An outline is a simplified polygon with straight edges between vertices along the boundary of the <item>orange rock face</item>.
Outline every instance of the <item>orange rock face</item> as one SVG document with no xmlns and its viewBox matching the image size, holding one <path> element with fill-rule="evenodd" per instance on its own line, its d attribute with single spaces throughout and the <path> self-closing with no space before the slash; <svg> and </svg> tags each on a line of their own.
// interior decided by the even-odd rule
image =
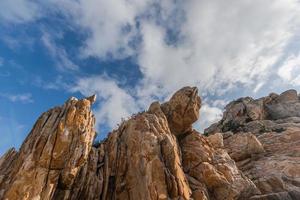
<svg viewBox="0 0 300 200">
<path fill-rule="evenodd" d="M 92 145 L 95 136 L 94 125 L 95 121 L 91 109 L 91 104 L 95 102 L 95 96 L 80 100 L 71 97 L 62 107 L 57 107 L 46 112 L 40 117 L 18 152 L 13 148 L 0 158 L 0 199 L 16 200 L 22 199 L 75 199 L 94 200 L 98 199 L 109 200 L 113 199 L 152 200 L 160 199 L 205 200 L 264 199 L 282 197 L 286 195 L 296 198 L 299 178 L 299 130 L 295 127 L 291 129 L 287 129 L 280 135 L 274 132 L 267 132 L 262 134 L 254 123 L 263 120 L 275 130 L 288 126 L 285 120 L 277 119 L 277 125 L 267 117 L 271 116 L 264 108 L 266 101 L 269 105 L 282 104 L 282 101 L 297 104 L 294 90 L 282 95 L 274 95 L 266 100 L 258 100 L 253 103 L 251 99 L 244 100 L 242 104 L 231 103 L 227 108 L 223 121 L 210 128 L 210 132 L 221 132 L 207 137 L 192 129 L 192 125 L 199 117 L 199 111 L 202 104 L 196 87 L 184 87 L 173 95 L 169 101 L 162 104 L 158 102 L 152 103 L 147 111 L 133 116 L 111 132 L 105 140 L 96 145 Z M 238 126 L 251 122 L 250 126 L 241 126 L 246 128 L 256 127 L 255 132 L 248 131 L 244 134 L 238 134 L 236 130 L 242 131 Z M 286 115 L 281 109 L 272 112 L 272 116 Z M 242 110 L 248 116 L 237 115 Z M 295 125 L 298 119 L 292 118 Z M 272 98 L 278 99 L 274 103 Z M 280 150 L 276 145 L 282 146 Z M 268 156 L 269 161 L 264 160 Z"/>
<path fill-rule="evenodd" d="M 0 172 L 1 176 L 0 185 L 0 199 L 53 199 L 61 197 L 68 198 L 70 194 L 70 190 L 79 171 L 85 163 L 89 155 L 94 137 L 95 133 L 93 128 L 95 120 L 90 110 L 91 103 L 88 99 L 79 100 L 72 98 L 62 106 L 54 108 L 43 114 L 38 120 L 30 133 L 22 145 L 19 152 L 10 149 L 1 159 L 1 163 Z"/>
</svg>

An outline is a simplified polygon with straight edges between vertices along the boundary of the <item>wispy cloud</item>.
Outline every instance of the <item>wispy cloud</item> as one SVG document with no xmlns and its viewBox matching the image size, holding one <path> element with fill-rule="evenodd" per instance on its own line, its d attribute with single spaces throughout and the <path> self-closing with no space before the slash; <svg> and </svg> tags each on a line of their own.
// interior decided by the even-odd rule
<svg viewBox="0 0 300 200">
<path fill-rule="evenodd" d="M 10 74 L 7 70 L 6 68 L 5 70 L 4 63 L 5 61 L 3 57 L 0 57 L 0 70 L 1 68 L 0 73 L 0 77 L 6 77 L 10 76 Z"/>
<path fill-rule="evenodd" d="M 262 92 L 264 87 L 283 81 L 291 85 L 299 85 L 299 55 L 291 56 L 285 61 L 287 47 L 292 43 L 295 35 L 299 35 L 300 15 L 300 4 L 298 0 L 262 0 L 242 1 L 230 0 L 226 1 L 194 0 L 187 1 L 169 0 L 162 1 L 154 0 L 88 0 L 51 0 L 44 4 L 65 16 L 65 23 L 74 27 L 84 36 L 77 58 L 97 58 L 101 61 L 112 60 L 117 60 L 130 57 L 136 62 L 142 75 L 139 80 L 129 88 L 121 84 L 115 79 L 103 75 L 80 78 L 70 91 L 78 91 L 86 95 L 96 92 L 100 98 L 101 102 L 96 109 L 99 123 L 106 123 L 112 126 L 121 118 L 147 106 L 150 102 L 156 99 L 165 99 L 176 90 L 186 85 L 193 85 L 198 86 L 202 94 L 221 96 L 226 96 L 228 91 L 234 91 L 240 95 L 247 87 L 252 94 Z M 63 46 L 56 42 L 56 36 L 44 29 L 41 40 L 60 70 L 70 71 L 79 69 Z M 219 104 L 225 104 L 223 102 L 205 104 L 202 109 L 206 122 L 202 122 L 201 126 L 215 120 L 220 113 L 221 109 Z M 23 16 L 23 21 L 30 21 L 37 18 L 39 9 L 32 7 L 35 14 L 31 15 L 24 14 L 29 6 L 21 6 L 23 14 L 13 15 L 4 18 L 8 20 L 21 21 L 18 16 Z M 45 88 L 54 89 L 62 83 L 58 79 L 56 83 L 44 85 Z M 268 81 L 272 77 L 281 81 Z M 5 0 L 6 5 L 11 5 L 10 1 Z M 280 67 L 276 66 L 281 62 L 285 63 Z M 21 0 L 11 0 L 15 4 Z"/>
<path fill-rule="evenodd" d="M 224 89 L 230 90 L 234 84 L 250 87 L 255 87 L 256 83 L 266 79 L 283 54 L 285 46 L 289 44 L 292 37 L 296 34 L 296 28 L 299 24 L 300 5 L 297 0 L 260 0 L 241 2 L 231 1 L 226 3 L 221 1 L 194 0 L 185 2 L 170 0 L 162 2 L 150 1 L 133 1 L 129 3 L 124 0 L 108 1 L 72 1 L 67 0 L 63 1 L 54 1 L 71 19 L 78 26 L 90 33 L 82 48 L 85 56 L 95 56 L 101 59 L 122 57 L 135 55 L 144 79 L 140 84 L 150 88 L 143 88 L 142 91 L 148 91 L 153 94 L 159 93 L 162 87 L 165 91 L 171 91 L 183 85 L 197 85 L 203 90 L 220 91 L 224 93 Z M 175 39 L 170 39 L 170 31 L 176 35 Z M 104 12 L 111 9 L 117 12 Z M 98 10 L 103 8 L 103 12 Z"/>
<path fill-rule="evenodd" d="M 265 81 L 276 72 L 277 68 L 276 64 L 280 61 L 285 53 L 285 48 L 291 43 L 294 36 L 299 34 L 297 28 L 300 23 L 299 17 L 300 7 L 298 0 L 287 0 L 217 1 L 202 0 L 180 1 L 171 0 L 163 1 L 132 1 L 128 4 L 126 0 L 106 1 L 88 1 L 80 0 L 76 2 L 66 0 L 62 2 L 57 1 L 72 20 L 80 27 L 88 30 L 90 34 L 83 47 L 86 56 L 95 56 L 104 61 L 110 55 L 116 58 L 136 55 L 136 61 L 143 76 L 137 84 L 129 90 L 119 87 L 120 91 L 127 94 L 125 100 L 118 99 L 120 105 L 126 105 L 129 99 L 135 102 L 131 107 L 141 108 L 145 103 L 158 98 L 165 98 L 180 87 L 187 85 L 193 85 L 198 86 L 201 92 L 219 96 L 226 95 L 226 91 L 239 91 L 249 87 L 251 92 L 255 93 L 261 90 Z M 215 120 L 221 112 L 220 108 L 208 104 L 203 106 L 202 111 L 206 121 L 202 122 L 201 126 Z M 99 78 L 98 84 L 90 83 L 95 89 L 103 87 L 101 83 L 104 79 Z M 84 91 L 89 85 L 83 87 L 78 84 L 77 91 Z M 98 12 L 98 9 L 118 11 L 116 12 Z M 113 109 L 106 111 L 106 116 L 113 115 L 109 112 L 117 112 Z M 90 78 L 82 78 L 81 82 L 90 81 Z M 117 120 L 112 119 L 110 125 Z M 93 80 L 98 81 L 94 76 Z"/>
<path fill-rule="evenodd" d="M 39 76 L 37 76 L 33 79 L 32 84 L 37 87 L 39 87 L 43 89 L 50 90 L 68 90 L 71 86 L 64 80 L 63 76 L 59 75 L 58 76 L 54 78 L 54 79 L 50 81 L 46 81 L 44 80 Z"/>
<path fill-rule="evenodd" d="M 39 5 L 30 0 L 1 0 L 0 3 L 1 12 L 0 13 L 0 22 L 7 23 L 7 22 L 11 23 L 22 23 L 32 21 L 36 19 L 40 14 Z"/>
<path fill-rule="evenodd" d="M 34 101 L 32 97 L 32 94 L 30 93 L 16 94 L 4 93 L 0 93 L 0 97 L 5 98 L 11 101 L 12 102 L 20 102 L 25 104 L 29 103 L 33 103 Z"/>
<path fill-rule="evenodd" d="M 292 55 L 286 59 L 286 60 L 283 64 L 278 70 L 277 74 L 286 82 L 288 82 L 293 85 L 296 86 L 300 86 L 300 53 L 297 55 Z"/>
<path fill-rule="evenodd" d="M 80 68 L 70 60 L 66 51 L 63 47 L 58 46 L 55 42 L 55 41 L 51 36 L 51 35 L 45 32 L 44 32 L 42 36 L 41 40 L 44 45 L 48 50 L 54 61 L 55 63 L 56 61 L 57 67 L 61 70 L 77 70 Z"/>
<path fill-rule="evenodd" d="M 4 62 L 4 58 L 0 57 L 0 67 L 3 66 Z"/>
<path fill-rule="evenodd" d="M 0 39 L 7 47 L 14 51 L 21 49 L 22 47 L 26 47 L 27 50 L 32 50 L 35 40 L 34 38 L 30 37 L 24 33 L 23 33 L 20 31 L 18 36 L 13 36 L 15 37 L 8 35 L 4 35 L 4 33 Z"/>
<path fill-rule="evenodd" d="M 25 131 L 26 127 L 26 126 L 18 121 L 8 113 L 6 113 L 5 117 L 0 118 L 1 135 L 0 146 L 0 156 L 2 156 L 7 150 L 13 146 L 17 148 L 21 145 L 27 135 Z"/>
<path fill-rule="evenodd" d="M 89 1 L 81 0 L 77 1 L 63 0 L 53 0 L 52 2 L 58 6 L 77 26 L 89 33 L 89 37 L 84 41 L 84 45 L 82 48 L 82 56 L 85 57 L 89 56 L 98 57 L 102 59 L 111 58 L 122 58 L 136 54 L 135 50 L 132 45 L 138 33 L 138 29 L 136 27 L 136 17 L 143 15 L 152 1 L 146 0 L 134 0 L 129 2 L 126 0 L 114 0 L 110 1 L 104 0 L 93 0 Z"/>
</svg>

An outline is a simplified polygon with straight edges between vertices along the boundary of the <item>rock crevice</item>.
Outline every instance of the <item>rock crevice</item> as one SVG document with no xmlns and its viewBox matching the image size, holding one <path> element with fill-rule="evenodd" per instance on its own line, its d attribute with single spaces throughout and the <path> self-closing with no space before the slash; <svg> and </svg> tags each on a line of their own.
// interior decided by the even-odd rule
<svg viewBox="0 0 300 200">
<path fill-rule="evenodd" d="M 292 90 L 279 95 L 272 94 L 267 97 L 256 100 L 249 98 L 243 98 L 233 102 L 226 106 L 223 119 L 206 130 L 207 137 L 193 129 L 192 124 L 198 120 L 201 103 L 197 88 L 193 87 L 184 87 L 175 93 L 168 102 L 162 103 L 156 102 L 152 103 L 147 111 L 135 115 L 125 121 L 116 129 L 109 133 L 105 140 L 96 145 L 92 145 L 95 135 L 94 127 L 95 119 L 91 111 L 91 106 L 95 101 L 95 95 L 81 100 L 74 98 L 69 99 L 63 106 L 54 108 L 42 114 L 39 118 L 18 152 L 14 148 L 10 150 L 0 158 L 0 199 L 10 200 L 21 199 L 83 199 L 92 200 L 101 199 L 105 200 L 118 199 L 146 200 L 167 199 L 221 200 L 246 199 L 292 199 L 299 194 L 299 130 L 299 116 L 297 110 L 300 102 L 296 92 Z M 284 148 L 279 150 L 276 145 L 280 145 Z M 268 171 L 263 173 L 261 169 Z"/>
</svg>

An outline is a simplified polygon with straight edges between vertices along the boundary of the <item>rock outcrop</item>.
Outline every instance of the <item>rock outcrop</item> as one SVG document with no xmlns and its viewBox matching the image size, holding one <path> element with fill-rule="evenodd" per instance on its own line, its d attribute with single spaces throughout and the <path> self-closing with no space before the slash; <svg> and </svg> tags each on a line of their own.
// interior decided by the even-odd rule
<svg viewBox="0 0 300 200">
<path fill-rule="evenodd" d="M 249 97 L 239 99 L 230 103 L 226 107 L 222 120 L 206 129 L 205 133 L 211 137 L 215 134 L 222 133 L 224 140 L 224 146 L 227 150 L 229 154 L 236 162 L 239 169 L 254 182 L 262 194 L 254 196 L 250 199 L 300 199 L 300 99 L 295 90 L 289 90 L 279 95 L 273 93 L 266 97 L 258 99 L 253 99 Z"/>
<path fill-rule="evenodd" d="M 95 121 L 90 107 L 95 101 L 95 96 L 80 100 L 71 97 L 63 106 L 54 108 L 42 114 L 19 150 L 11 149 L 0 158 L 0 199 L 16 200 L 47 199 L 92 199 L 119 199 L 148 200 L 161 199 L 204 200 L 285 199 L 298 198 L 299 180 L 299 119 L 296 111 L 284 113 L 285 108 L 291 104 L 297 109 L 299 99 L 293 90 L 281 95 L 273 94 L 269 97 L 256 100 L 249 98 L 241 99 L 228 105 L 223 118 L 220 122 L 207 129 L 208 138 L 193 129 L 192 125 L 199 117 L 199 111 L 201 107 L 201 101 L 196 87 L 184 87 L 173 95 L 169 101 L 162 104 L 158 102 L 152 103 L 147 111 L 134 115 L 128 120 L 124 121 L 100 143 L 92 145 L 95 136 L 94 125 Z M 272 108 L 279 103 L 282 108 Z"/>
<path fill-rule="evenodd" d="M 18 152 L 13 149 L 9 150 L 1 159 L 0 164 L 0 199 L 9 199 L 13 200 L 20 199 L 60 199 L 68 198 L 76 177 L 88 158 L 91 148 L 95 133 L 94 128 L 95 119 L 90 110 L 91 101 L 87 99 L 79 100 L 71 97 L 63 106 L 54 108 L 45 113 L 39 118 Z"/>
</svg>

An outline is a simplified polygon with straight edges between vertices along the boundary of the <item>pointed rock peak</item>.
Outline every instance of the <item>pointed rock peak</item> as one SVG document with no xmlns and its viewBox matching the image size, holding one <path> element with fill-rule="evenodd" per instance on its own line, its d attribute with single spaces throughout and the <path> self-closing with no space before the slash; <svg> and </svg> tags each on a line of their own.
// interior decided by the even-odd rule
<svg viewBox="0 0 300 200">
<path fill-rule="evenodd" d="M 87 97 L 87 101 L 88 99 L 91 103 L 92 104 L 96 101 L 96 97 L 97 97 L 95 93 L 94 95 L 93 95 L 89 97 Z"/>
<path fill-rule="evenodd" d="M 77 101 L 79 100 L 75 97 L 71 97 L 67 100 L 70 101 Z"/>
<path fill-rule="evenodd" d="M 95 134 L 94 127 L 95 120 L 90 108 L 90 102 L 86 99 L 78 100 L 72 96 L 64 105 L 55 107 L 44 113 L 40 116 L 30 133 L 20 148 L 19 153 L 13 149 L 9 150 L 0 160 L 0 199 L 69 199 L 70 188 L 72 188 L 76 178 L 80 172 L 80 170 L 84 165 L 87 162 Z"/>
</svg>

